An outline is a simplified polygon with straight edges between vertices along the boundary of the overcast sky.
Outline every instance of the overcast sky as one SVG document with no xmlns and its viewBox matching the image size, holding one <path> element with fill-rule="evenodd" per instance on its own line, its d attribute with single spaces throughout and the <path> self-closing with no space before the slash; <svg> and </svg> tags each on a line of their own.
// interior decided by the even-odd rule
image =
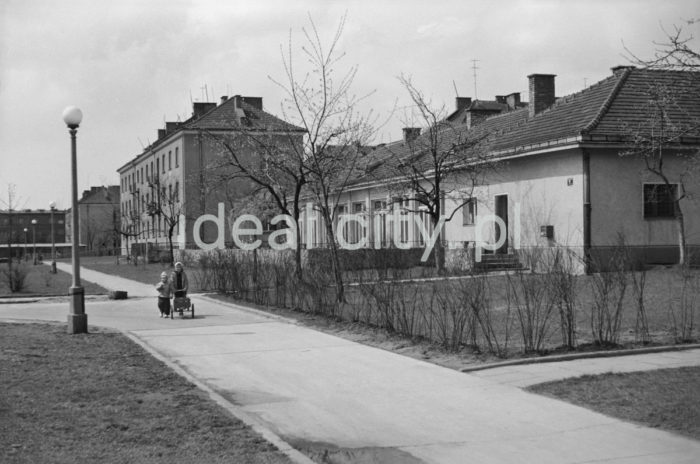
<svg viewBox="0 0 700 464">
<path fill-rule="evenodd" d="M 78 133 L 79 192 L 92 186 L 118 184 L 116 169 L 142 152 L 143 147 L 154 141 L 165 121 L 186 120 L 192 113 L 191 101 L 218 101 L 222 95 L 261 96 L 267 111 L 279 115 L 282 92 L 268 77 L 284 78 L 279 46 L 302 41 L 301 27 L 308 26 L 309 13 L 328 42 L 345 11 L 347 22 L 340 46 L 347 54 L 340 67 L 360 66 L 353 86 L 357 94 L 373 93 L 369 102 L 376 113 L 387 117 L 398 100 L 399 109 L 407 104 L 406 92 L 396 78 L 404 73 L 437 104 L 452 109 L 456 95 L 484 99 L 519 91 L 526 101 L 528 73 L 556 73 L 556 94 L 561 96 L 576 92 L 610 75 L 610 67 L 625 63 L 625 46 L 642 56 L 652 56 L 655 41 L 663 41 L 663 29 L 700 16 L 698 0 L 476 1 L 472 0 L 272 1 L 263 0 L 189 1 L 3 0 L 0 5 L 0 200 L 7 200 L 7 186 L 14 183 L 21 208 L 46 208 L 53 199 L 60 209 L 70 208 L 70 139 L 61 114 L 68 104 L 81 107 L 84 117 Z M 399 110 L 380 131 L 377 142 L 399 139 L 404 112 Z M 475 80 L 472 60 L 478 60 Z"/>
</svg>

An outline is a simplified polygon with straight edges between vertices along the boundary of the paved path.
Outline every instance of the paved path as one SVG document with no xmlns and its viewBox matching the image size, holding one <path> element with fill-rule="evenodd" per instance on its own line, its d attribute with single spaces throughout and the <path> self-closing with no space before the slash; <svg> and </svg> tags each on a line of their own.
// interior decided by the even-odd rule
<svg viewBox="0 0 700 464">
<path fill-rule="evenodd" d="M 672 434 L 623 422 L 566 403 L 532 394 L 514 386 L 578 372 L 555 363 L 513 367 L 467 374 L 358 344 L 242 308 L 193 295 L 198 317 L 194 319 L 159 319 L 155 305 L 155 291 L 148 285 L 134 292 L 150 293 L 152 297 L 119 301 L 97 300 L 86 302 L 89 324 L 112 327 L 127 331 L 160 355 L 234 403 L 238 411 L 298 448 L 330 449 L 337 462 L 424 463 L 456 464 L 473 463 L 697 463 L 700 456 L 700 442 Z M 67 302 L 41 302 L 29 304 L 0 304 L 0 319 L 66 321 Z M 642 355 L 618 360 L 621 366 L 652 368 L 668 365 L 655 355 Z M 698 364 L 700 350 L 668 354 L 669 365 Z M 581 369 L 591 372 L 610 371 L 610 365 L 588 359 Z M 109 288 L 114 277 L 84 273 L 84 277 Z"/>
</svg>

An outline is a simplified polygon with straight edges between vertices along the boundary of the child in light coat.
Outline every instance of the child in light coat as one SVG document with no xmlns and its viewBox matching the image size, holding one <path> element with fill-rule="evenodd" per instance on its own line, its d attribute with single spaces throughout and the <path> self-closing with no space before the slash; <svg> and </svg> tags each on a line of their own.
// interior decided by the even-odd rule
<svg viewBox="0 0 700 464">
<path fill-rule="evenodd" d="M 156 289 L 158 292 L 158 307 L 160 311 L 160 317 L 169 317 L 171 308 L 170 303 L 173 292 L 171 283 L 168 278 L 168 272 L 162 272 L 160 278 L 160 282 L 156 285 Z"/>
</svg>

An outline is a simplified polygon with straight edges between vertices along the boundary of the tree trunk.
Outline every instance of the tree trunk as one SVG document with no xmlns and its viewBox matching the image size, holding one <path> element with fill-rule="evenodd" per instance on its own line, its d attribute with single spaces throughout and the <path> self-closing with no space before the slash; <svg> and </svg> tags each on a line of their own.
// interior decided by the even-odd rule
<svg viewBox="0 0 700 464">
<path fill-rule="evenodd" d="M 168 239 L 169 243 L 169 251 L 170 265 L 174 267 L 174 254 L 172 237 L 174 229 L 174 227 L 171 227 L 169 231 Z"/>
<path fill-rule="evenodd" d="M 688 263 L 686 238 L 684 221 L 684 217 L 679 205 L 678 204 L 677 211 L 678 211 L 677 216 L 678 229 L 679 241 L 679 265 L 683 266 L 690 263 Z"/>
<path fill-rule="evenodd" d="M 326 233 L 331 253 L 331 258 L 332 264 L 336 287 L 336 300 L 339 304 L 345 302 L 344 291 L 344 286 L 342 276 L 342 271 L 339 260 L 338 249 L 333 232 L 332 223 L 328 215 L 324 214 L 324 219 L 326 226 Z"/>
</svg>

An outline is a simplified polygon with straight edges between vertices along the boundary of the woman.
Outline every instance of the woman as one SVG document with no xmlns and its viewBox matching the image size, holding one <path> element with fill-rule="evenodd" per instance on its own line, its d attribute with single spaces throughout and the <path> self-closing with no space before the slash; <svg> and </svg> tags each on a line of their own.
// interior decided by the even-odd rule
<svg viewBox="0 0 700 464">
<path fill-rule="evenodd" d="M 187 296 L 188 282 L 187 276 L 184 270 L 181 262 L 177 262 L 171 274 L 170 278 L 170 282 L 172 286 L 174 293 L 175 298 Z"/>
</svg>

